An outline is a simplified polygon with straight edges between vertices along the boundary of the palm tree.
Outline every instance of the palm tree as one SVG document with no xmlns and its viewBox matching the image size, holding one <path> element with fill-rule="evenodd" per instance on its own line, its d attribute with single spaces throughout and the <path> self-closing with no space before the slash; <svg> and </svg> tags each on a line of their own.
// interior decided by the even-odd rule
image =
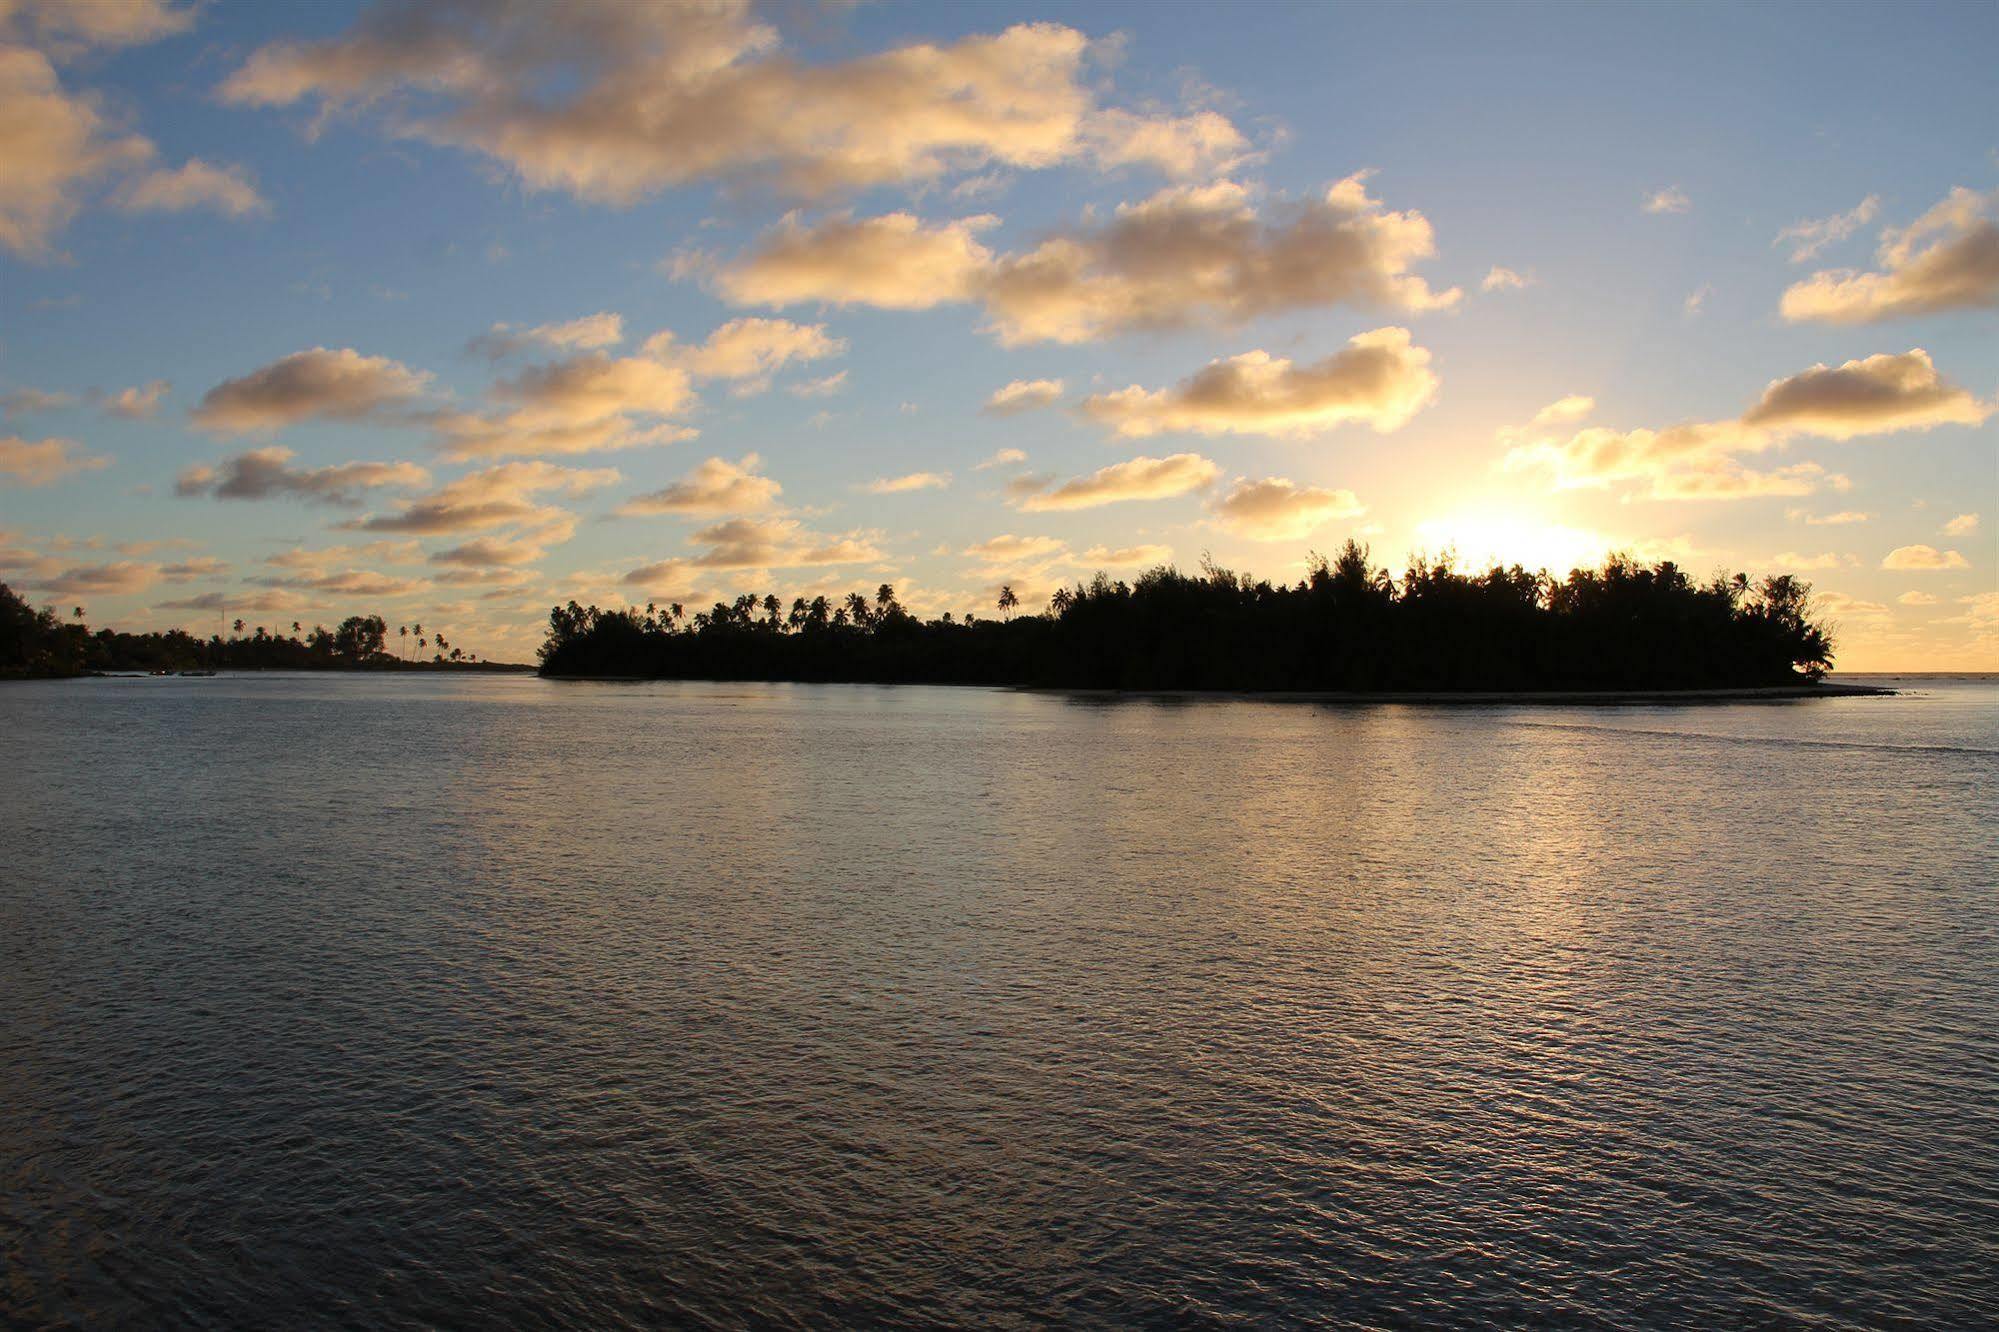
<svg viewBox="0 0 1999 1332">
<path fill-rule="evenodd" d="M 239 618 L 233 621 L 233 630 L 237 635 L 241 634 L 245 626 L 245 621 Z"/>
<path fill-rule="evenodd" d="M 300 621 L 293 621 L 291 626 L 295 637 L 302 633 L 302 626 Z"/>
<path fill-rule="evenodd" d="M 76 605 L 73 609 L 73 618 L 80 622 L 84 619 L 85 613 L 84 608 Z"/>
<path fill-rule="evenodd" d="M 406 641 L 409 636 L 409 629 L 407 625 L 399 626 L 399 636 L 404 641 L 399 651 L 399 656 L 406 660 Z"/>
<path fill-rule="evenodd" d="M 1004 618 L 1010 622 L 1011 613 L 1019 605 L 1019 599 L 1011 585 L 1003 585 L 998 596 L 997 605 Z"/>
</svg>

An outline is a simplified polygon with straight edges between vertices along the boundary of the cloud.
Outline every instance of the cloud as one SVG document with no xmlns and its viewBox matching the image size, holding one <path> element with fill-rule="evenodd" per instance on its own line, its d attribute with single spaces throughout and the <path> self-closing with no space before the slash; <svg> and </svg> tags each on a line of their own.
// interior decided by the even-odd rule
<svg viewBox="0 0 1999 1332">
<path fill-rule="evenodd" d="M 1170 562 L 1172 554 L 1170 547 L 1160 544 L 1140 544 L 1132 546 L 1115 548 L 1098 545 L 1085 550 L 1080 558 L 1082 564 L 1106 569 L 1117 568 L 1146 568 L 1160 566 Z"/>
<path fill-rule="evenodd" d="M 102 469 L 110 464 L 108 458 L 83 454 L 75 441 L 59 438 L 31 440 L 15 436 L 0 437 L 0 484 L 33 488 L 47 485 L 82 472 Z"/>
<path fill-rule="evenodd" d="M 1199 187 L 1170 187 L 1138 203 L 1121 205 L 1110 219 L 1055 232 L 1029 251 L 998 256 L 976 238 L 995 221 L 987 216 L 929 225 L 904 212 L 860 221 L 844 215 L 810 227 L 791 217 L 735 261 L 714 271 L 714 281 L 725 298 L 749 304 L 864 304 L 893 309 L 927 309 L 950 301 L 982 304 L 990 331 L 1006 346 L 1037 342 L 1080 343 L 1131 332 L 1203 325 L 1233 326 L 1270 313 L 1342 305 L 1420 311 L 1449 307 L 1461 297 L 1457 288 L 1437 293 L 1408 269 L 1435 252 L 1431 223 L 1419 212 L 1391 212 L 1366 193 L 1364 173 L 1338 182 L 1320 196 L 1278 201 L 1260 211 L 1249 188 L 1227 180 Z"/>
<path fill-rule="evenodd" d="M 390 358 L 364 356 L 352 349 L 316 347 L 283 358 L 239 378 L 227 380 L 208 391 L 190 415 L 197 425 L 212 432 L 236 434 L 274 431 L 312 419 L 357 422 L 377 417 L 384 409 L 420 396 L 431 376 L 411 370 Z"/>
<path fill-rule="evenodd" d="M 844 369 L 831 375 L 799 382 L 789 386 L 787 392 L 797 397 L 806 398 L 830 396 L 843 391 L 850 373 Z"/>
<path fill-rule="evenodd" d="M 1836 368 L 1821 365 L 1769 384 L 1760 400 L 1741 418 L 1746 425 L 1841 440 L 1863 435 L 1929 428 L 1942 424 L 1979 425 L 1996 410 L 1993 404 L 1980 402 L 1967 391 L 1941 378 L 1927 352 L 1919 348 L 1902 354 L 1880 354 L 1846 362 Z"/>
<path fill-rule="evenodd" d="M 742 318 L 728 322 L 713 331 L 703 343 L 695 346 L 679 346 L 670 332 L 657 333 L 644 344 L 646 354 L 667 363 L 683 366 L 694 378 L 762 381 L 791 362 L 808 362 L 842 354 L 848 348 L 845 340 L 828 335 L 823 324 L 800 325 L 784 319 Z"/>
<path fill-rule="evenodd" d="M 428 483 L 430 476 L 424 468 L 409 462 L 357 462 L 313 468 L 295 468 L 289 465 L 294 453 L 288 448 L 274 446 L 250 450 L 223 461 L 219 467 L 200 464 L 183 469 L 176 481 L 175 493 L 186 498 L 207 495 L 217 498 L 255 500 L 286 497 L 333 505 L 350 506 L 360 503 L 360 491 L 382 487 L 413 487 Z"/>
<path fill-rule="evenodd" d="M 12 420 L 18 416 L 39 414 L 63 409 L 76 404 L 75 395 L 59 391 L 46 391 L 30 387 L 22 387 L 0 395 L 0 420 Z"/>
<path fill-rule="evenodd" d="M 566 542 L 574 534 L 575 522 L 567 516 L 510 537 L 482 537 L 435 552 L 429 556 L 430 563 L 457 566 L 464 570 L 483 570 L 489 573 L 537 563 L 545 556 L 549 547 Z"/>
<path fill-rule="evenodd" d="M 1492 266 L 1481 282 L 1480 289 L 1485 292 L 1489 292 L 1524 289 L 1535 284 L 1535 279 L 1530 275 L 1523 275 L 1509 268 L 1501 266 Z"/>
<path fill-rule="evenodd" d="M 295 547 L 267 556 L 265 563 L 274 567 L 291 570 L 325 571 L 335 566 L 361 560 L 392 565 L 407 565 L 416 563 L 423 558 L 421 546 L 414 540 L 382 540 L 358 545 L 343 545 L 315 548 Z"/>
<path fill-rule="evenodd" d="M 0 246 L 27 260 L 52 258 L 51 241 L 81 207 L 85 190 L 98 178 L 143 164 L 153 155 L 153 145 L 144 136 L 118 131 L 93 95 L 66 92 L 47 55 L 24 46 L 0 46 L 0 126 L 5 126 L 6 147 L 0 154 Z M 56 11 L 39 5 L 36 14 Z"/>
<path fill-rule="evenodd" d="M 983 580 L 1036 578 L 1044 576 L 1053 568 L 1074 563 L 1066 542 L 1047 536 L 1023 536 L 1007 533 L 965 547 L 962 553 L 980 564 L 976 576 Z"/>
<path fill-rule="evenodd" d="M 1346 348 L 1318 362 L 1302 366 L 1260 350 L 1217 361 L 1170 389 L 1148 390 L 1136 385 L 1085 400 L 1082 411 L 1124 437 L 1146 437 L 1163 432 L 1231 433 L 1294 436 L 1319 433 L 1350 421 L 1363 421 L 1382 434 L 1399 428 L 1434 398 L 1439 383 L 1429 368 L 1430 352 L 1412 344 L 1408 330 L 1391 326 L 1351 337 Z"/>
<path fill-rule="evenodd" d="M 1653 192 L 1644 199 L 1643 211 L 1653 214 L 1678 214 L 1688 212 L 1691 207 L 1691 199 L 1677 186 L 1669 186 Z"/>
<path fill-rule="evenodd" d="M 1970 563 L 1956 550 L 1942 551 L 1925 544 L 1915 544 L 1895 548 L 1884 557 L 1880 567 L 1887 570 L 1910 571 L 1934 571 L 1966 569 Z"/>
<path fill-rule="evenodd" d="M 236 105 L 283 106 L 315 99 L 325 111 L 377 107 L 391 132 L 480 153 L 509 170 L 528 187 L 619 205 L 692 181 L 754 182 L 802 196 L 928 181 L 996 166 L 1029 169 L 1081 161 L 1108 167 L 1141 162 L 1172 172 L 1205 172 L 1244 154 L 1241 133 L 1216 113 L 1153 114 L 1099 105 L 1085 66 L 1091 41 L 1075 29 L 1049 23 L 1025 24 L 944 44 L 916 43 L 839 62 L 804 64 L 783 53 L 776 29 L 753 20 L 747 0 L 688 6 L 635 5 L 616 0 L 580 0 L 558 8 L 413 1 L 373 8 L 340 37 L 314 41 L 278 41 L 259 48 L 220 86 L 221 98 Z"/>
<path fill-rule="evenodd" d="M 140 420 L 149 419 L 156 415 L 161 398 L 172 388 L 167 380 L 153 380 L 142 386 L 132 386 L 107 394 L 93 394 L 93 399 L 106 415 L 127 420 Z"/>
<path fill-rule="evenodd" d="M 1811 526 L 1830 525 L 1848 525 L 1868 522 L 1873 515 L 1862 511 L 1840 511 L 1824 515 L 1810 514 L 1800 509 L 1794 509 L 1787 512 L 1787 516 Z"/>
<path fill-rule="evenodd" d="M 793 214 L 762 236 L 748 255 L 714 273 L 718 292 L 735 304 L 778 306 L 802 304 L 844 305 L 859 304 L 885 309 L 924 310 L 945 303 L 974 300 L 996 257 L 977 238 L 977 233 L 998 223 L 989 214 L 931 226 L 904 211 L 861 220 L 844 213 L 809 226 Z"/>
<path fill-rule="evenodd" d="M 267 578 L 255 580 L 263 586 L 299 590 L 350 597 L 389 598 L 405 596 L 426 590 L 430 584 L 422 579 L 405 578 L 364 569 L 355 569 L 335 572 L 322 572 L 282 578 Z"/>
<path fill-rule="evenodd" d="M 1977 513 L 1964 513 L 1956 516 L 1944 524 L 1942 531 L 1947 535 L 1956 536 L 1967 535 L 1976 531 L 1979 525 L 1980 517 Z"/>
<path fill-rule="evenodd" d="M 1793 248 L 1790 261 L 1794 263 L 1806 262 L 1816 257 L 1821 251 L 1848 238 L 1875 218 L 1880 202 L 1879 195 L 1869 195 L 1851 210 L 1820 219 L 1802 221 L 1782 229 L 1773 240 L 1772 245 L 1790 244 Z"/>
<path fill-rule="evenodd" d="M 1820 611 L 1833 616 L 1845 616 L 1860 619 L 1881 619 L 1890 613 L 1885 605 L 1835 592 L 1824 592 L 1815 597 Z"/>
<path fill-rule="evenodd" d="M 160 571 L 156 565 L 133 561 L 119 561 L 106 564 L 69 567 L 38 581 L 36 585 L 50 594 L 66 598 L 96 595 L 127 595 L 142 591 L 159 581 Z"/>
<path fill-rule="evenodd" d="M 1366 511 L 1352 491 L 1298 486 L 1284 477 L 1255 481 L 1239 478 L 1230 491 L 1210 505 L 1219 525 L 1231 533 L 1258 541 L 1299 541 L 1329 521 L 1357 516 Z"/>
<path fill-rule="evenodd" d="M 634 497 L 614 510 L 623 517 L 673 513 L 736 514 L 765 510 L 775 503 L 782 490 L 778 482 L 757 472 L 761 460 L 752 452 L 735 464 L 719 457 L 710 457 L 682 479 L 662 489 Z"/>
<path fill-rule="evenodd" d="M 725 323 L 699 344 L 681 344 L 670 331 L 657 333 L 645 341 L 637 355 L 617 358 L 597 349 L 528 367 L 496 383 L 488 393 L 493 405 L 483 412 L 440 411 L 428 418 L 446 455 L 458 459 L 520 455 L 560 455 L 622 449 L 689 438 L 698 432 L 673 420 L 695 407 L 697 381 L 734 380 L 747 391 L 760 390 L 780 368 L 842 353 L 847 343 L 827 334 L 823 325 L 800 325 L 784 319 L 744 318 Z M 578 345 L 575 325 L 562 325 L 534 341 L 567 338 L 561 345 Z M 586 340 L 609 333 L 607 325 L 584 331 Z"/>
<path fill-rule="evenodd" d="M 1899 604 L 1912 607 L 1926 607 L 1938 604 L 1939 599 L 1931 594 L 1920 591 L 1913 590 L 1902 594 L 1896 599 Z"/>
<path fill-rule="evenodd" d="M 1915 349 L 1903 354 L 1881 354 L 1831 367 L 1822 365 L 1770 383 L 1757 403 L 1736 420 L 1681 424 L 1664 430 L 1587 428 L 1567 439 L 1522 437 L 1530 432 L 1501 431 L 1501 439 L 1512 444 L 1502 463 L 1508 469 L 1541 467 L 1551 471 L 1559 487 L 1598 486 L 1623 481 L 1646 481 L 1652 498 L 1710 499 L 1809 494 L 1824 486 L 1844 490 L 1847 479 L 1808 462 L 1761 472 L 1748 468 L 1732 455 L 1774 449 L 1796 438 L 1845 439 L 1953 424 L 1978 424 L 1997 410 L 1939 376 L 1926 351 Z"/>
<path fill-rule="evenodd" d="M 688 438 L 692 431 L 667 421 L 691 407 L 696 399 L 688 370 L 648 356 L 614 358 L 602 352 L 590 352 L 530 368 L 496 383 L 489 394 L 498 406 L 485 412 L 440 411 L 430 417 L 440 448 L 453 459 L 527 455 L 559 455 L 627 448 Z M 637 428 L 634 417 L 663 422 L 652 428 Z"/>
<path fill-rule="evenodd" d="M 349 530 L 435 535 L 484 530 L 513 524 L 557 521 L 568 517 L 565 511 L 538 502 L 541 496 L 552 493 L 576 498 L 619 481 L 619 473 L 612 469 L 579 469 L 538 460 L 502 463 L 459 477 L 429 494 L 415 498 L 393 513 L 370 515 L 342 525 Z"/>
<path fill-rule="evenodd" d="M 831 535 L 809 531 L 797 519 L 734 517 L 696 531 L 688 541 L 707 548 L 691 556 L 672 558 L 630 570 L 620 579 L 624 584 L 654 589 L 682 590 L 691 585 L 689 580 L 714 571 L 791 569 L 877 562 L 886 557 L 875 543 L 876 534 L 860 531 Z"/>
<path fill-rule="evenodd" d="M 940 489 L 948 487 L 951 479 L 948 474 L 923 471 L 890 478 L 882 478 L 867 483 L 861 487 L 865 492 L 878 495 L 898 494 L 929 489 Z"/>
<path fill-rule="evenodd" d="M 1813 321 L 1849 325 L 1963 309 L 1990 309 L 1999 304 L 1999 190 L 1983 195 L 1960 186 L 1908 227 L 1884 229 L 1877 252 L 1878 272 L 1843 269 L 1820 271 L 1785 290 L 1779 312 L 1790 322 Z"/>
<path fill-rule="evenodd" d="M 175 169 L 160 168 L 126 180 L 113 195 L 113 202 L 126 212 L 184 212 L 207 210 L 235 219 L 269 215 L 271 204 L 260 194 L 244 166 L 231 164 L 218 166 L 196 158 Z"/>
<path fill-rule="evenodd" d="M 1772 556 L 1769 561 L 1771 565 L 1790 571 L 1810 571 L 1834 569 L 1851 566 L 1859 562 L 1852 557 L 1830 552 L 1813 554 L 1785 551 Z"/>
<path fill-rule="evenodd" d="M 1015 380 L 990 394 L 982 410 L 994 416 L 1009 416 L 1030 410 L 1052 406 L 1058 402 L 1065 390 L 1065 382 L 1059 379 Z"/>
<path fill-rule="evenodd" d="M 1568 395 L 1550 403 L 1538 410 L 1531 420 L 1531 425 L 1536 426 L 1572 421 L 1585 417 L 1594 410 L 1596 400 L 1586 395 Z"/>
<path fill-rule="evenodd" d="M 561 350 L 602 350 L 619 344 L 624 338 L 622 315 L 612 312 L 600 312 L 563 322 L 523 327 L 498 322 L 486 333 L 472 340 L 469 350 L 496 359 L 533 347 L 546 347 Z"/>
<path fill-rule="evenodd" d="M 1007 447 L 998 450 L 986 459 L 975 465 L 974 470 L 987 470 L 999 467 L 1018 465 L 1027 461 L 1029 455 L 1019 448 Z"/>
<path fill-rule="evenodd" d="M 1683 315 L 1690 319 L 1701 314 L 1713 292 L 1713 285 L 1704 283 L 1689 294 L 1683 301 Z"/>
<path fill-rule="evenodd" d="M 189 29 L 197 18 L 197 5 L 174 5 L 167 0 L 10 0 L 0 7 L 0 38 L 35 42 L 65 58 L 91 47 L 114 48 L 148 43 Z"/>
<path fill-rule="evenodd" d="M 161 577 L 169 581 L 178 582 L 192 581 L 199 578 L 220 576 L 227 573 L 230 567 L 227 562 L 215 557 L 197 557 L 187 560 L 160 566 L 158 571 Z"/>
<path fill-rule="evenodd" d="M 1207 487 L 1219 474 L 1219 468 L 1211 461 L 1194 453 L 1182 453 L 1163 458 L 1139 457 L 1100 469 L 1094 473 L 1053 486 L 1020 493 L 1016 507 L 1028 512 L 1073 511 L 1124 501 L 1167 499 Z"/>
</svg>

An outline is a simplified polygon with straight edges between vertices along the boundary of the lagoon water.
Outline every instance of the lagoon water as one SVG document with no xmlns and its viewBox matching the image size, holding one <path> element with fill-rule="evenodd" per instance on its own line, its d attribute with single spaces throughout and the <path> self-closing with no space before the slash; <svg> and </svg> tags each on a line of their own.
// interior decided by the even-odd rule
<svg viewBox="0 0 1999 1332">
<path fill-rule="evenodd" d="M 1155 1325 L 1992 1326 L 1999 1297 L 1999 685 L 1937 679 L 1902 697 L 1688 707 L 1333 707 L 1246 701 L 1117 701 L 980 690 L 281 675 L 0 685 L 0 1324 L 116 1326 Z"/>
</svg>

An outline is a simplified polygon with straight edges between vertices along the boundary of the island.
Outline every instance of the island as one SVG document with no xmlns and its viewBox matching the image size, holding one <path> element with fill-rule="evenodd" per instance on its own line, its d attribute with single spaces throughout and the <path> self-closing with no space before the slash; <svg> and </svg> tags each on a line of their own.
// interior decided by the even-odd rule
<svg viewBox="0 0 1999 1332">
<path fill-rule="evenodd" d="M 1350 540 L 1332 560 L 1315 555 L 1296 583 L 1271 583 L 1204 562 L 1197 574 L 1161 565 L 1127 582 L 1104 575 L 1056 590 L 1041 613 L 1021 614 L 1011 586 L 999 589 L 996 618 L 912 615 L 888 584 L 840 600 L 743 596 L 690 615 L 682 605 L 603 609 L 572 603 L 552 608 L 539 670 L 553 678 L 687 679 L 958 684 L 1136 692 L 1216 691 L 1365 697 L 1557 697 L 1876 692 L 1824 683 L 1834 657 L 1831 630 L 1815 616 L 1809 584 L 1792 575 L 1718 574 L 1700 583 L 1671 561 L 1648 564 L 1619 554 L 1559 577 L 1517 565 L 1466 572 L 1445 559 L 1412 558 L 1400 578 L 1373 564 L 1367 548 Z"/>
<path fill-rule="evenodd" d="M 79 607 L 66 619 L 50 606 L 38 609 L 0 581 L 0 679 L 44 679 L 119 674 L 211 674 L 219 670 L 366 670 L 524 672 L 534 668 L 525 664 L 484 661 L 449 643 L 443 634 L 426 634 L 421 624 L 399 626 L 393 648 L 386 620 L 378 615 L 350 615 L 333 629 L 292 622 L 290 635 L 235 620 L 234 635 L 199 638 L 181 629 L 137 633 L 87 627 Z"/>
</svg>

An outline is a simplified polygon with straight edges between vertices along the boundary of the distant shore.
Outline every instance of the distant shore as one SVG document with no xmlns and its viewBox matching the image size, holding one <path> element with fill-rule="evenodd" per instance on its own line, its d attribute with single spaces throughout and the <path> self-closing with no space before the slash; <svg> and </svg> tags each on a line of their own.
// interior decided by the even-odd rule
<svg viewBox="0 0 1999 1332">
<path fill-rule="evenodd" d="M 1901 691 L 1881 686 L 1823 683 L 1757 687 L 1674 690 L 1426 691 L 1277 691 L 1048 689 L 1026 688 L 1021 691 L 1118 699 L 1200 700 L 1213 699 L 1339 704 L 1377 704 L 1386 703 L 1467 705 L 1695 703 L 1792 700 L 1837 697 L 1893 696 Z"/>
<path fill-rule="evenodd" d="M 608 683 L 807 684 L 851 684 L 874 688 L 894 688 L 912 684 L 922 687 L 1003 689 L 1015 692 L 1113 700 L 1256 701 L 1341 704 L 1459 704 L 1466 705 L 1695 703 L 1798 700 L 1819 698 L 1892 696 L 1902 691 L 1882 686 L 1830 683 L 1754 687 L 1675 690 L 1541 691 L 1296 691 L 1105 689 L 920 682 L 820 681 L 765 681 L 671 677 L 543 674 L 540 678 L 558 682 Z"/>
</svg>

